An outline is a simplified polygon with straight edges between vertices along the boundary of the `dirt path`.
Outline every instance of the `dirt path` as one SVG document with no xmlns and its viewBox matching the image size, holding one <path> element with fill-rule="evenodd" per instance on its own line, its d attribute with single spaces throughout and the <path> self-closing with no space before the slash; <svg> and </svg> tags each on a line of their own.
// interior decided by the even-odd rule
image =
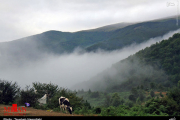
<svg viewBox="0 0 180 120">
<path fill-rule="evenodd" d="M 55 112 L 54 111 L 50 112 L 51 111 L 45 110 L 35 109 L 31 107 L 26 108 L 26 112 L 25 113 L 24 111 L 25 115 L 22 114 L 24 113 L 16 112 L 17 113 L 4 112 L 4 107 L 8 108 L 9 107 L 13 107 L 8 105 L 2 105 L 1 103 L 0 108 L 0 116 L 68 116 L 72 116 L 71 114 L 67 113 Z M 73 114 L 73 116 L 82 116 L 84 115 L 81 115 Z"/>
</svg>

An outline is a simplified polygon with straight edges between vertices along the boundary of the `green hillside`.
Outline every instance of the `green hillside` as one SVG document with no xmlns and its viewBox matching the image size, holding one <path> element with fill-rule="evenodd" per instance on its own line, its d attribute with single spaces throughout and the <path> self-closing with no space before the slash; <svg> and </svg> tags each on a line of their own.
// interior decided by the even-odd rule
<svg viewBox="0 0 180 120">
<path fill-rule="evenodd" d="M 167 20 L 152 21 L 140 23 L 135 24 L 127 26 L 121 29 L 115 30 L 111 35 L 110 39 L 103 41 L 97 43 L 85 49 L 88 51 L 94 51 L 98 49 L 99 48 L 106 50 L 112 50 L 119 49 L 130 44 L 135 43 L 140 43 L 145 41 L 151 38 L 156 37 L 162 35 L 163 35 L 171 30 L 175 30 L 179 28 L 180 27 L 175 25 L 176 22 L 175 19 L 165 19 Z"/>
<path fill-rule="evenodd" d="M 167 90 L 167 89 L 172 87 L 177 84 L 177 83 L 180 79 L 179 70 L 180 72 L 180 34 L 174 34 L 172 38 L 171 36 L 168 40 L 162 40 L 161 42 L 151 45 L 151 46 L 144 49 L 115 64 L 110 68 L 106 70 L 98 75 L 92 78 L 88 81 L 86 81 L 73 87 L 86 90 L 90 89 L 94 91 L 113 92 L 119 92 L 128 91 L 132 89 L 134 87 L 143 86 L 143 88 L 150 89 L 152 84 L 153 85 L 158 89 Z M 82 86 L 86 86 L 84 87 L 82 89 Z"/>
</svg>

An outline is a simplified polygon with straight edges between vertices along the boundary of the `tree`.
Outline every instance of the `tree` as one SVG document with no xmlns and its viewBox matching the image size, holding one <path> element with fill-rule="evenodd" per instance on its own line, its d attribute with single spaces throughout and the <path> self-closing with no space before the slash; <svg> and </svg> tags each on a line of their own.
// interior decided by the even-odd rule
<svg viewBox="0 0 180 120">
<path fill-rule="evenodd" d="M 180 79 L 178 82 L 178 86 L 177 84 L 178 88 L 180 88 Z"/>
<path fill-rule="evenodd" d="M 29 86 L 26 86 L 26 90 L 21 90 L 20 95 L 20 101 L 21 105 L 23 105 L 27 102 L 30 103 L 31 106 L 35 106 L 35 104 L 36 104 L 38 99 L 38 95 L 34 92 L 34 88 L 29 88 Z"/>
<path fill-rule="evenodd" d="M 155 113 L 159 115 L 161 113 L 167 113 L 169 115 L 178 115 L 177 111 L 179 111 L 179 108 L 177 103 L 172 99 L 166 96 L 166 97 L 161 98 L 163 99 L 155 99 L 153 98 L 147 101 L 145 105 L 146 109 L 145 110 L 146 113 L 151 113 L 149 114 Z"/>
<path fill-rule="evenodd" d="M 152 97 L 156 96 L 155 95 L 154 91 L 151 90 L 150 94 L 151 96 Z"/>
<path fill-rule="evenodd" d="M 160 96 L 163 97 L 164 97 L 162 93 L 163 92 L 160 92 Z"/>
<path fill-rule="evenodd" d="M 136 96 L 138 95 L 138 92 L 136 88 L 132 88 L 131 91 L 132 94 Z"/>
<path fill-rule="evenodd" d="M 84 93 L 84 89 L 83 90 L 82 88 L 81 93 Z"/>
<path fill-rule="evenodd" d="M 158 87 L 161 92 L 163 90 L 163 86 L 160 84 L 159 83 Z"/>
<path fill-rule="evenodd" d="M 89 94 L 91 94 L 91 90 L 89 88 L 88 93 Z"/>
<path fill-rule="evenodd" d="M 107 95 L 105 99 L 104 104 L 105 107 L 109 107 L 111 103 L 111 99 L 110 101 L 111 97 Z"/>
<path fill-rule="evenodd" d="M 176 87 L 172 88 L 168 93 L 168 97 L 172 99 L 178 103 L 176 104 L 180 104 L 180 88 Z"/>
<path fill-rule="evenodd" d="M 151 82 L 150 85 L 151 89 L 154 89 L 155 87 L 155 83 Z"/>
<path fill-rule="evenodd" d="M 84 104 L 84 106 L 88 108 L 89 109 L 91 109 L 90 103 L 87 102 L 87 99 Z"/>
<path fill-rule="evenodd" d="M 128 101 L 125 102 L 125 106 L 126 105 L 131 108 L 132 106 L 133 108 L 133 102 L 128 100 Z"/>
<path fill-rule="evenodd" d="M 145 96 L 142 91 L 139 91 L 139 97 L 140 101 L 143 101 L 145 97 Z"/>
<path fill-rule="evenodd" d="M 91 97 L 95 98 L 99 97 L 99 92 L 97 90 L 96 92 L 92 92 L 91 95 Z"/>
<path fill-rule="evenodd" d="M 112 104 L 110 105 L 115 106 L 116 106 L 116 107 L 120 105 L 121 104 L 120 95 L 119 97 L 118 93 L 114 93 L 111 98 L 111 102 Z"/>
<path fill-rule="evenodd" d="M 11 102 L 11 103 L 16 99 L 18 94 L 20 90 L 20 88 L 15 81 L 13 84 L 11 80 L 11 82 L 3 80 L 0 80 L 0 103 L 4 103 L 7 104 Z"/>
<path fill-rule="evenodd" d="M 135 103 L 136 99 L 134 95 L 133 95 L 129 95 L 129 100 L 134 101 Z"/>
<path fill-rule="evenodd" d="M 115 97 L 112 101 L 112 106 L 115 106 L 116 107 L 120 105 L 121 103 L 120 99 L 117 98 L 119 97 Z"/>
<path fill-rule="evenodd" d="M 176 115 L 179 113 L 176 113 L 180 110 L 179 107 L 179 103 L 178 105 L 177 101 L 173 100 L 173 99 L 166 96 L 167 97 L 163 97 L 161 101 L 161 104 L 165 106 L 167 110 L 166 112 L 170 115 Z"/>
<path fill-rule="evenodd" d="M 50 98 L 51 99 L 56 93 L 58 89 L 58 85 L 54 85 L 50 83 L 49 84 L 36 82 L 34 84 L 33 82 L 33 87 L 34 87 L 36 91 L 37 89 L 37 94 L 40 99 L 43 95 L 44 97 L 44 94 L 47 94 L 47 101 L 48 103 Z"/>
<path fill-rule="evenodd" d="M 144 89 L 144 86 L 142 85 L 139 87 L 142 89 Z"/>
<path fill-rule="evenodd" d="M 140 104 L 140 98 L 139 97 L 136 99 L 136 103 L 139 104 Z"/>
</svg>

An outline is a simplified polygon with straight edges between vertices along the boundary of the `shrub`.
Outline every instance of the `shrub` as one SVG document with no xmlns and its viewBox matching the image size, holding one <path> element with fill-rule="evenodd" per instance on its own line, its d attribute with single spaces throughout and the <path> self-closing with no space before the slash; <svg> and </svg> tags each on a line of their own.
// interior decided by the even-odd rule
<svg viewBox="0 0 180 120">
<path fill-rule="evenodd" d="M 102 113 L 101 112 L 101 108 L 99 107 L 97 107 L 93 109 L 93 113 L 98 114 Z"/>
<path fill-rule="evenodd" d="M 161 99 L 155 99 L 153 98 L 148 101 L 145 105 L 145 112 L 148 113 L 155 115 L 161 115 L 159 114 L 168 115 L 166 114 L 171 115 L 176 115 L 180 114 L 176 111 L 179 111 L 178 105 L 174 100 L 167 97 L 165 97 Z"/>
<path fill-rule="evenodd" d="M 54 108 L 53 111 L 58 112 L 60 111 L 60 108 Z"/>
<path fill-rule="evenodd" d="M 174 112 L 180 111 L 179 110 L 179 107 L 176 101 L 175 102 L 172 98 L 168 98 L 167 96 L 163 98 L 162 99 L 161 104 L 165 106 L 166 106 L 166 110 L 167 108 L 166 113 L 170 115 L 177 114 L 175 115 L 179 114 Z"/>
<path fill-rule="evenodd" d="M 125 104 L 126 105 L 131 108 L 132 106 L 133 108 L 133 104 L 134 105 L 132 101 L 129 101 L 125 102 Z"/>
<path fill-rule="evenodd" d="M 115 108 L 116 109 L 114 106 L 110 106 L 107 108 L 102 108 L 100 115 L 103 116 L 116 116 Z"/>
</svg>

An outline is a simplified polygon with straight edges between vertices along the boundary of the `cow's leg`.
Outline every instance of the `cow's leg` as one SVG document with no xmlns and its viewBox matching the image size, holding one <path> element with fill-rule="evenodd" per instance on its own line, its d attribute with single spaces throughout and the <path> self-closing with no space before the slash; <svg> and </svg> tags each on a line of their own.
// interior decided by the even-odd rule
<svg viewBox="0 0 180 120">
<path fill-rule="evenodd" d="M 63 110 L 65 110 L 65 105 L 63 103 Z"/>
<path fill-rule="evenodd" d="M 62 112 L 62 105 L 60 105 L 60 109 Z"/>
<path fill-rule="evenodd" d="M 60 110 L 63 111 L 64 109 L 64 105 L 62 105 L 64 104 L 60 105 Z"/>
<path fill-rule="evenodd" d="M 65 105 L 64 107 L 65 109 L 66 114 L 67 112 L 67 105 Z"/>
<path fill-rule="evenodd" d="M 67 109 L 65 105 L 65 110 L 67 114 Z"/>
<path fill-rule="evenodd" d="M 60 110 L 62 110 L 62 105 L 60 105 Z"/>
<path fill-rule="evenodd" d="M 63 111 L 65 111 L 65 105 L 63 103 Z"/>
</svg>

